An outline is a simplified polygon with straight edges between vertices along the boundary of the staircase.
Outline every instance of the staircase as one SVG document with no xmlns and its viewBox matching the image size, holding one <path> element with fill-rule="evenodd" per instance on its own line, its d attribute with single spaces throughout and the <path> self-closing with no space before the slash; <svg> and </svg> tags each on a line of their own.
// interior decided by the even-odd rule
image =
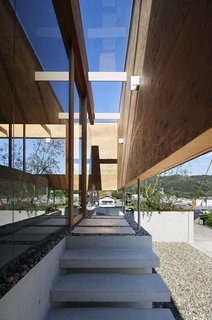
<svg viewBox="0 0 212 320">
<path fill-rule="evenodd" d="M 52 304 L 52 308 L 47 316 L 45 320 L 87 320 L 91 319 L 116 320 L 150 319 L 159 320 L 172 320 L 174 319 L 169 309 L 152 309 L 152 302 L 166 302 L 170 301 L 170 293 L 168 288 L 158 274 L 152 274 L 152 267 L 159 267 L 159 259 L 154 253 L 151 248 L 151 237 L 130 235 L 82 235 L 81 231 L 79 235 L 76 234 L 67 238 L 67 248 L 60 260 L 61 273 L 57 282 L 50 292 L 50 297 Z"/>
</svg>

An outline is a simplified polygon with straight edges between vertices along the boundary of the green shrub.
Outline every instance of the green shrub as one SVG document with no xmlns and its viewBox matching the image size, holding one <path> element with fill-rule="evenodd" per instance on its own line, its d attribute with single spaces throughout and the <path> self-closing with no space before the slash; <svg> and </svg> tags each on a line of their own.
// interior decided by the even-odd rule
<svg viewBox="0 0 212 320">
<path fill-rule="evenodd" d="M 204 224 L 208 226 L 212 227 L 212 211 L 210 211 L 210 212 L 202 214 L 201 216 L 201 220 L 202 219 Z"/>
</svg>

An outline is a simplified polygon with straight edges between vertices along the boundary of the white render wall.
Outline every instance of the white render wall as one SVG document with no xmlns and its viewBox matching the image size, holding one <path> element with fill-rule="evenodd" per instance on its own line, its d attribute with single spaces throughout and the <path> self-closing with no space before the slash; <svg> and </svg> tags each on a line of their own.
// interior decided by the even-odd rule
<svg viewBox="0 0 212 320">
<path fill-rule="evenodd" d="M 180 242 L 193 243 L 193 227 L 194 223 L 193 218 L 193 212 L 171 212 L 165 211 L 163 212 L 153 212 L 145 213 L 141 212 L 140 215 L 141 226 L 152 235 L 152 241 L 159 242 Z M 134 212 L 134 218 L 137 223 L 138 220 L 138 212 Z"/>
<path fill-rule="evenodd" d="M 59 259 L 65 249 L 66 245 L 66 238 L 65 238 L 57 244 L 54 249 L 53 249 L 33 268 L 27 273 L 25 277 L 20 280 L 7 294 L 0 299 L 0 319 L 3 320 L 42 320 L 51 307 L 49 296 L 50 291 L 58 277 L 60 272 L 59 263 Z"/>
</svg>

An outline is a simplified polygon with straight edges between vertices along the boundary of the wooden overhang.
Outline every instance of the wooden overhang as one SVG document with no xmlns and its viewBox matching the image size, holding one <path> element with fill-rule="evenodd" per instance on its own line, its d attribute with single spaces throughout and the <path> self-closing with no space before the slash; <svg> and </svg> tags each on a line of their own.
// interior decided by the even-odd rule
<svg viewBox="0 0 212 320">
<path fill-rule="evenodd" d="M 81 16 L 79 2 L 78 0 L 53 0 L 54 7 L 57 18 L 67 55 L 69 55 L 70 42 L 72 43 L 75 56 L 75 78 L 76 84 L 79 94 L 83 97 L 87 95 L 88 101 L 88 112 L 91 125 L 94 124 L 94 104 L 92 92 L 91 84 L 88 80 L 88 62 L 87 57 L 84 37 Z"/>
<path fill-rule="evenodd" d="M 125 69 L 129 78 L 132 75 L 141 75 L 141 84 L 138 90 L 130 93 L 130 81 L 123 83 L 120 105 L 120 120 L 118 126 L 118 138 L 124 138 L 124 144 L 118 144 L 118 189 L 125 188 L 135 185 L 138 179 L 143 181 L 203 154 L 212 151 L 212 106 L 211 101 L 212 75 L 212 65 L 211 61 L 212 53 L 211 39 L 212 27 L 212 1 L 209 6 L 207 0 L 197 1 L 150 1 L 134 0 Z"/>
</svg>

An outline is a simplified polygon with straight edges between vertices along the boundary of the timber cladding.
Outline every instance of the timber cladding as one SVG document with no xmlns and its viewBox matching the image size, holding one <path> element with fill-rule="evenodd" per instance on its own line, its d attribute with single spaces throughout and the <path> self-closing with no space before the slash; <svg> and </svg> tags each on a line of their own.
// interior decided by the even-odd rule
<svg viewBox="0 0 212 320">
<path fill-rule="evenodd" d="M 120 118 L 118 136 L 124 138 L 124 144 L 118 146 L 118 188 L 135 183 L 137 178 L 146 179 L 153 175 L 175 166 L 212 149 L 212 136 L 210 128 L 212 127 L 212 29 L 212 1 L 171 1 L 167 0 L 161 1 L 144 1 L 136 0 L 134 4 L 125 69 L 128 74 L 128 83 L 123 84 L 120 108 Z M 129 75 L 141 75 L 141 84 L 138 91 L 130 92 L 129 83 Z M 132 56 L 131 52 L 135 52 L 135 57 Z"/>
<path fill-rule="evenodd" d="M 95 123 L 95 125 L 89 125 L 89 143 L 91 147 L 91 154 L 92 162 L 91 174 L 88 178 L 88 190 L 117 190 L 117 123 Z"/>
</svg>

